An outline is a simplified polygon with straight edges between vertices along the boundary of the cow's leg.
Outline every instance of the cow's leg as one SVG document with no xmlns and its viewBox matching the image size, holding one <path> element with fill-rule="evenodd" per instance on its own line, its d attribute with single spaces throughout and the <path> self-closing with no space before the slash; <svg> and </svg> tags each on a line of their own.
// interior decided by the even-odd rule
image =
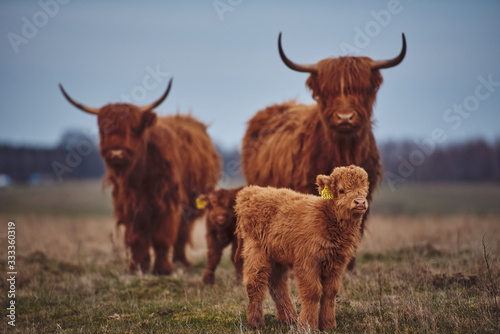
<svg viewBox="0 0 500 334">
<path fill-rule="evenodd" d="M 305 263 L 305 266 L 300 267 L 294 266 L 294 273 L 299 292 L 302 308 L 298 320 L 299 327 L 306 330 L 316 330 L 318 327 L 318 306 L 322 293 L 322 285 L 319 277 L 319 273 L 315 269 L 313 263 Z"/>
<path fill-rule="evenodd" d="M 169 251 L 169 246 L 167 242 L 163 239 L 153 238 L 153 248 L 155 252 L 155 261 L 153 269 L 153 275 L 170 275 L 173 270 L 173 266 L 169 259 L 168 255 Z"/>
<path fill-rule="evenodd" d="M 223 249 L 221 245 L 217 244 L 214 236 L 208 231 L 206 236 L 208 249 L 208 260 L 203 277 L 203 282 L 207 284 L 214 284 L 214 276 L 215 270 L 219 263 L 221 259 Z"/>
<path fill-rule="evenodd" d="M 187 243 L 189 243 L 191 239 L 191 233 L 194 226 L 193 219 L 185 220 L 186 219 L 181 219 L 176 241 L 174 247 L 173 258 L 174 262 L 178 261 L 182 263 L 188 268 L 191 264 L 187 258 L 185 252 Z"/>
<path fill-rule="evenodd" d="M 147 254 L 146 255 L 140 263 L 140 267 L 143 274 L 148 273 L 150 269 L 151 264 L 150 251 L 150 247 L 148 242 L 148 245 L 146 249 Z"/>
<path fill-rule="evenodd" d="M 239 255 L 236 259 L 236 254 L 238 246 L 238 241 L 236 237 L 234 237 L 232 243 L 231 256 L 231 260 L 233 263 L 235 267 L 236 275 L 237 279 L 241 279 L 242 278 L 243 266 L 243 258 Z"/>
<path fill-rule="evenodd" d="M 136 274 L 139 266 L 143 274 L 147 273 L 149 270 L 150 264 L 149 243 L 144 241 L 139 241 L 134 243 L 130 246 L 131 252 L 131 258 L 129 264 L 129 273 Z"/>
<path fill-rule="evenodd" d="M 153 274 L 160 275 L 168 275 L 173 271 L 174 267 L 169 257 L 169 251 L 174 244 L 178 233 L 180 217 L 180 213 L 176 215 L 175 206 L 172 205 L 169 210 L 160 214 L 159 217 L 163 217 L 164 220 L 160 221 L 157 225 L 159 229 L 152 233 L 152 243 L 155 254 L 155 262 L 153 268 Z"/>
<path fill-rule="evenodd" d="M 291 300 L 288 285 L 288 267 L 278 263 L 274 263 L 269 281 L 269 288 L 270 294 L 276 305 L 278 320 L 290 324 L 296 322 L 297 318 L 297 312 Z"/>
<path fill-rule="evenodd" d="M 129 273 L 133 274 L 137 273 L 139 266 L 141 270 L 145 275 L 149 270 L 150 265 L 149 242 L 145 239 L 138 238 L 134 243 L 130 244 L 131 254 L 131 258 L 129 264 Z"/>
<path fill-rule="evenodd" d="M 126 226 L 125 235 L 125 242 L 126 246 L 130 249 L 131 253 L 131 257 L 129 263 L 129 273 L 136 274 L 139 268 L 141 269 L 143 273 L 147 273 L 149 271 L 150 261 L 150 257 L 149 250 L 150 244 L 148 240 L 144 237 L 135 232 L 132 226 Z"/>
<path fill-rule="evenodd" d="M 348 264 L 347 269 L 350 272 L 355 274 L 356 272 L 356 254 L 350 261 Z M 360 239 L 363 237 L 365 225 L 368 215 L 370 209 L 369 207 L 362 219 Z"/>
<path fill-rule="evenodd" d="M 333 277 L 328 277 L 323 280 L 323 294 L 321 298 L 320 306 L 319 321 L 319 325 L 322 330 L 328 330 L 336 328 L 335 310 L 335 299 L 338 292 L 340 288 L 341 282 L 341 278 Z"/>
<path fill-rule="evenodd" d="M 355 275 L 356 275 L 356 257 L 354 256 L 350 261 L 348 264 L 347 269 L 347 270 Z"/>
<path fill-rule="evenodd" d="M 249 245 L 246 239 L 247 244 L 245 247 L 245 265 L 243 270 L 244 276 L 244 285 L 245 285 L 249 301 L 247 316 L 247 320 L 249 328 L 261 329 L 265 327 L 264 317 L 263 313 L 262 304 L 264 300 L 267 286 L 269 281 L 269 277 L 271 273 L 271 266 L 269 261 L 266 256 L 265 251 L 256 245 Z"/>
</svg>

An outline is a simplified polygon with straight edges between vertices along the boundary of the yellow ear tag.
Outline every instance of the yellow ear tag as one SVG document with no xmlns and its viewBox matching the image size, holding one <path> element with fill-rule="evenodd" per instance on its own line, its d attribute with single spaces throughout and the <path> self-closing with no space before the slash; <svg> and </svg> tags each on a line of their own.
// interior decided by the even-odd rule
<svg viewBox="0 0 500 334">
<path fill-rule="evenodd" d="M 204 209 L 206 207 L 207 203 L 208 202 L 200 198 L 196 198 L 196 208 L 200 210 Z"/>
<path fill-rule="evenodd" d="M 324 189 L 320 192 L 322 198 L 325 199 L 333 199 L 333 195 L 328 187 L 328 186 L 325 185 Z"/>
</svg>

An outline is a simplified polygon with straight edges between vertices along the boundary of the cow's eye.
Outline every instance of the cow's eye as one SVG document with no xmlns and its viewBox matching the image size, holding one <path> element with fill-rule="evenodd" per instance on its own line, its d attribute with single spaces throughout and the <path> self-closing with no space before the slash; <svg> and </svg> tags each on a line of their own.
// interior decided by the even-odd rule
<svg viewBox="0 0 500 334">
<path fill-rule="evenodd" d="M 340 194 L 344 194 L 344 190 L 342 189 L 340 189 L 339 192 Z"/>
</svg>

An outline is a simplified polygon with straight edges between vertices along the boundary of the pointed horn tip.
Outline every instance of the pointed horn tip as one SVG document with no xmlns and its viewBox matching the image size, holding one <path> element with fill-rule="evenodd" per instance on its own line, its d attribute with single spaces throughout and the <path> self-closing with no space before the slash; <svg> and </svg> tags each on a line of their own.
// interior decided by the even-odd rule
<svg viewBox="0 0 500 334">
<path fill-rule="evenodd" d="M 150 111 L 155 108 L 163 102 L 169 94 L 173 82 L 173 78 L 171 78 L 165 92 L 163 94 L 158 100 L 150 104 L 144 106 L 140 108 L 142 112 L 149 111 Z"/>
<path fill-rule="evenodd" d="M 79 109 L 88 113 L 96 115 L 99 113 L 99 109 L 86 106 L 76 101 L 72 98 L 67 93 L 60 82 L 58 85 L 63 95 L 66 99 L 66 100 Z"/>
<path fill-rule="evenodd" d="M 317 72 L 317 69 L 316 64 L 308 64 L 304 65 L 298 64 L 290 60 L 286 55 L 282 47 L 281 39 L 282 35 L 281 31 L 279 34 L 278 41 L 278 48 L 279 54 L 282 60 L 286 66 L 295 71 L 302 72 L 312 73 L 312 74 Z"/>
<path fill-rule="evenodd" d="M 396 66 L 400 64 L 403 60 L 405 58 L 407 47 L 405 34 L 403 32 L 402 35 L 402 47 L 400 52 L 399 55 L 394 58 L 387 60 L 385 60 L 373 61 L 372 66 L 372 70 L 377 70 L 384 69 Z"/>
<path fill-rule="evenodd" d="M 161 96 L 162 101 L 167 97 L 171 89 L 173 81 L 173 77 L 171 78 L 170 79 L 165 92 L 162 97 Z"/>
</svg>

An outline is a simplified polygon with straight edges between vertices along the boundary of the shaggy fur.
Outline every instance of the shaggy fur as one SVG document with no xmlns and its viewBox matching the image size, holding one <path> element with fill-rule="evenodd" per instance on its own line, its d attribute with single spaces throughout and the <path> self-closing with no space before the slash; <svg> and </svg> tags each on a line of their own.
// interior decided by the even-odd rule
<svg viewBox="0 0 500 334">
<path fill-rule="evenodd" d="M 372 130 L 372 109 L 376 98 L 376 94 L 383 80 L 379 70 L 371 70 L 371 59 L 366 57 L 341 57 L 325 59 L 317 63 L 317 73 L 309 76 L 307 83 L 317 104 L 309 105 L 298 104 L 294 101 L 273 105 L 260 111 L 249 121 L 242 147 L 242 157 L 243 171 L 248 184 L 263 186 L 286 187 L 304 193 L 317 194 L 313 180 L 316 175 L 328 173 L 335 167 L 353 164 L 363 167 L 368 172 L 370 185 L 368 200 L 371 200 L 373 192 L 382 177 L 380 158 Z M 354 258 L 349 269 L 354 268 Z M 366 215 L 361 226 L 363 231 Z"/>
<path fill-rule="evenodd" d="M 189 242 L 194 220 L 203 213 L 195 209 L 194 202 L 197 194 L 214 190 L 220 175 L 220 158 L 206 131 L 206 126 L 189 115 L 180 115 L 157 117 L 155 113 L 150 111 L 142 112 L 133 104 L 109 104 L 99 109 L 98 120 L 100 135 L 100 149 L 107 167 L 107 174 L 104 181 L 104 185 L 113 185 L 112 194 L 117 224 L 125 225 L 125 242 L 132 252 L 128 270 L 133 274 L 140 267 L 143 273 L 150 270 L 150 247 L 154 249 L 155 259 L 152 273 L 162 275 L 171 273 L 173 266 L 169 258 L 169 251 L 173 246 L 173 259 L 186 265 L 190 264 L 185 255 L 185 246 Z"/>
<path fill-rule="evenodd" d="M 253 328 L 265 328 L 262 306 L 267 286 L 276 305 L 278 320 L 291 324 L 297 320 L 297 313 L 289 295 L 287 279 L 288 268 L 293 267 L 302 308 L 298 321 L 300 327 L 304 329 L 331 329 L 336 327 L 335 312 L 335 297 L 340 288 L 342 275 L 348 263 L 354 255 L 360 241 L 362 218 L 367 209 L 367 200 L 369 184 L 367 174 L 360 166 L 336 167 L 330 175 L 317 175 L 317 183 L 321 192 L 326 185 L 331 191 L 334 199 L 325 199 L 307 194 L 301 194 L 288 189 L 266 188 L 255 186 L 246 187 L 237 194 L 235 210 L 238 220 L 236 233 L 243 241 L 235 256 L 241 255 L 244 260 L 244 282 L 249 300 L 247 316 L 248 325 Z M 318 302 L 320 307 L 318 317 Z"/>
<path fill-rule="evenodd" d="M 236 217 L 233 210 L 237 193 L 242 189 L 242 187 L 231 189 L 220 189 L 212 192 L 207 195 L 203 194 L 197 197 L 207 203 L 205 210 L 207 214 L 206 225 L 207 232 L 206 237 L 208 249 L 208 260 L 203 277 L 203 282 L 207 284 L 213 284 L 215 271 L 221 259 L 224 248 L 231 244 L 231 259 L 235 267 L 237 278 L 242 278 L 242 272 L 243 262 L 240 256 L 235 258 L 235 253 L 238 245 L 235 233 L 236 225 Z"/>
</svg>

